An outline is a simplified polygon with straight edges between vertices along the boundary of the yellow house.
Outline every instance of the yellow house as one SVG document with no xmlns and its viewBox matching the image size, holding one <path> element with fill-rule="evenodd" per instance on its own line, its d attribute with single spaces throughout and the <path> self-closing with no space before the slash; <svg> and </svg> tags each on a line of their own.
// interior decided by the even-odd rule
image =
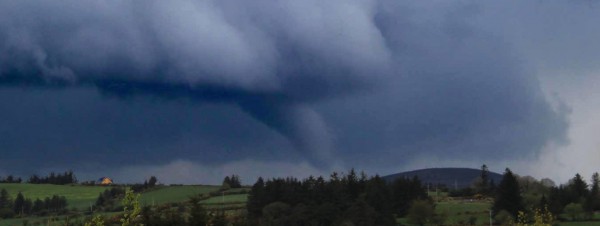
<svg viewBox="0 0 600 226">
<path fill-rule="evenodd" d="M 110 185 L 114 182 L 113 181 L 111 178 L 105 177 L 101 177 L 103 178 L 99 178 L 98 182 L 102 185 Z"/>
</svg>

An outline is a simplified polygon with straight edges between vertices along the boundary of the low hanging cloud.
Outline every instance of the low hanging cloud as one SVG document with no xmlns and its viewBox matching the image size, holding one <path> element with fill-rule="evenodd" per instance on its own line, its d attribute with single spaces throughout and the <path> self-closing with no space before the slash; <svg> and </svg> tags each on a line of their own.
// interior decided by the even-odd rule
<svg viewBox="0 0 600 226">
<path fill-rule="evenodd" d="M 535 156 L 548 142 L 566 143 L 567 109 L 550 105 L 524 50 L 516 50 L 523 42 L 509 41 L 497 30 L 505 26 L 486 19 L 495 17 L 486 11 L 491 5 L 475 2 L 434 4 L 417 1 L 272 1 L 110 1 L 44 1 L 0 2 L 0 87 L 12 90 L 16 87 L 37 90 L 95 89 L 105 96 L 112 96 L 124 101 L 150 97 L 165 100 L 151 107 L 145 104 L 124 111 L 136 112 L 144 108 L 166 120 L 165 125 L 149 123 L 151 117 L 124 117 L 118 120 L 152 124 L 152 128 L 169 128 L 171 133 L 146 130 L 148 137 L 125 131 L 122 136 L 106 135 L 118 130 L 136 130 L 129 128 L 101 128 L 95 133 L 104 140 L 120 140 L 110 145 L 131 149 L 142 148 L 146 159 L 162 159 L 164 152 L 174 153 L 171 159 L 182 158 L 197 149 L 207 152 L 231 153 L 233 159 L 254 157 L 230 149 L 243 149 L 257 154 L 258 158 L 271 158 L 265 153 L 283 150 L 284 159 L 288 146 L 232 110 L 242 112 L 283 137 L 311 164 L 325 168 L 336 162 L 378 170 L 392 170 L 399 163 L 433 154 L 446 158 L 467 158 L 472 161 L 493 158 L 510 159 Z M 211 117 L 243 122 L 244 131 L 260 131 L 255 134 L 246 133 L 214 145 L 204 141 L 224 136 L 217 125 L 195 128 L 183 123 L 196 123 Z M 202 115 L 184 120 L 177 108 L 196 113 L 200 111 L 174 104 L 183 100 L 199 104 L 237 106 L 202 111 Z M 16 106 L 15 113 L 0 113 L 12 128 L 17 128 L 18 111 L 39 111 Z M 34 91 L 5 91 L 5 98 L 22 95 L 25 100 Z M 96 156 L 92 137 L 89 145 L 72 148 Z M 93 99 L 86 90 L 86 95 L 59 98 L 78 100 L 75 104 Z M 112 106 L 97 109 L 109 112 L 124 105 L 105 100 Z M 130 140 L 155 144 L 151 147 L 130 145 Z M 63 129 L 49 124 L 47 130 L 60 134 Z M 57 143 L 46 149 L 50 151 L 64 149 Z M 28 146 L 17 142 L 7 142 L 11 147 Z M 174 151 L 173 145 L 186 146 L 184 151 Z M 187 138 L 199 134 L 202 142 Z M 266 139 L 276 139 L 273 144 L 264 145 Z M 228 132 L 237 129 L 227 124 Z M 224 160 L 213 154 L 210 159 Z M 227 146 L 236 141 L 244 144 Z M 470 22 L 483 18 L 481 23 Z M 287 157 L 289 162 L 298 156 Z"/>
<path fill-rule="evenodd" d="M 283 162 L 266 162 L 250 160 L 234 161 L 223 164 L 204 165 L 184 160 L 174 160 L 163 165 L 149 165 L 127 166 L 114 170 L 96 170 L 91 172 L 81 171 L 81 176 L 88 178 L 94 178 L 94 175 L 106 175 L 120 183 L 140 183 L 151 176 L 155 176 L 159 179 L 159 183 L 168 184 L 220 184 L 225 176 L 238 175 L 244 185 L 251 185 L 260 177 L 267 179 L 281 177 L 289 177 L 291 174 L 301 178 L 312 176 L 328 175 L 329 172 L 321 170 L 306 162 L 293 163 Z"/>
<path fill-rule="evenodd" d="M 372 20 L 373 4 L 355 3 L 330 2 L 284 3 L 273 4 L 267 1 L 252 3 L 253 12 L 241 12 L 240 8 L 251 3 L 240 2 L 236 5 L 214 1 L 148 2 L 92 1 L 88 2 L 70 1 L 57 3 L 50 1 L 25 1 L 21 2 L 4 2 L 1 11 L 5 18 L 0 24 L 0 75 L 0 84 L 19 86 L 23 85 L 49 87 L 95 86 L 102 92 L 123 97 L 141 94 L 172 98 L 187 98 L 199 101 L 236 103 L 250 115 L 286 136 L 301 150 L 310 152 L 313 159 L 330 160 L 331 145 L 323 121 L 306 103 L 362 89 L 375 76 L 389 66 L 389 54 Z M 315 14 L 324 18 L 308 21 L 302 6 L 323 10 Z"/>
</svg>

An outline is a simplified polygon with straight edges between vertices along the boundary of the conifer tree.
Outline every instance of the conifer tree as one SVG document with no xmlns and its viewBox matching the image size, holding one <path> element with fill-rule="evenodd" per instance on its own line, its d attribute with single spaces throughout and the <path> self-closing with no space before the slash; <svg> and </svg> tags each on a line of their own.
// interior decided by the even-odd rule
<svg viewBox="0 0 600 226">
<path fill-rule="evenodd" d="M 247 207 L 249 222 L 251 224 L 258 224 L 258 220 L 262 214 L 262 209 L 267 203 L 264 202 L 265 196 L 265 184 L 263 178 L 259 177 L 257 181 L 253 186 L 248 196 Z"/>
<path fill-rule="evenodd" d="M 232 188 L 231 187 L 231 180 L 229 176 L 226 176 L 223 181 L 222 183 L 222 187 Z"/>
<path fill-rule="evenodd" d="M 519 211 L 523 210 L 522 196 L 521 196 L 517 179 L 510 169 L 507 168 L 500 183 L 496 189 L 496 195 L 492 209 L 495 215 L 501 211 L 501 210 L 505 210 L 511 214 L 516 218 Z"/>
<path fill-rule="evenodd" d="M 45 202 L 38 198 L 33 202 L 32 211 L 33 213 L 37 213 L 45 209 L 44 203 Z"/>
<path fill-rule="evenodd" d="M 592 202 L 591 206 L 594 211 L 600 210 L 600 177 L 598 173 L 597 172 L 593 174 L 592 179 L 592 185 L 590 193 L 590 198 L 588 199 Z"/>
<path fill-rule="evenodd" d="M 574 178 L 571 181 L 571 185 L 570 183 L 569 187 L 575 200 L 572 201 L 577 202 L 580 200 L 578 199 L 583 199 L 587 197 L 588 191 L 588 185 L 581 176 L 580 174 L 576 174 Z"/>
<path fill-rule="evenodd" d="M 483 166 L 482 164 L 481 170 L 480 177 L 477 184 L 476 185 L 477 192 L 481 194 L 488 194 L 489 192 L 489 187 L 490 183 L 489 178 L 489 172 L 488 167 L 484 164 Z"/>
<path fill-rule="evenodd" d="M 13 211 L 17 214 L 21 215 L 21 217 L 24 213 L 25 201 L 25 199 L 21 192 L 19 192 L 14 202 L 13 209 Z"/>
<path fill-rule="evenodd" d="M 12 206 L 12 200 L 10 196 L 6 190 L 4 189 L 3 188 L 0 192 L 0 209 L 7 208 L 11 208 Z"/>
<path fill-rule="evenodd" d="M 151 187 L 155 186 L 157 182 L 157 178 L 155 176 L 151 176 L 148 182 L 148 186 Z"/>
</svg>

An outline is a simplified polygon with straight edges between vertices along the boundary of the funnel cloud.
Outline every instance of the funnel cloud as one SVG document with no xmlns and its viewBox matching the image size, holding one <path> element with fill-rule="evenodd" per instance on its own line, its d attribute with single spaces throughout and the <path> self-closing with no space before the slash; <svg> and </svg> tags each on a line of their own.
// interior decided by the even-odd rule
<svg viewBox="0 0 600 226">
<path fill-rule="evenodd" d="M 436 162 L 468 162 L 474 167 L 493 160 L 541 159 L 548 147 L 570 146 L 569 132 L 570 101 L 559 98 L 563 89 L 547 85 L 562 80 L 557 71 L 591 75 L 598 70 L 594 59 L 600 58 L 593 38 L 572 37 L 561 33 L 548 41 L 548 30 L 583 33 L 590 37 L 600 37 L 587 21 L 598 19 L 597 8 L 575 1 L 567 3 L 486 3 L 475 1 L 437 2 L 372 0 L 362 1 L 266 1 L 112 1 L 0 1 L 0 125 L 0 140 L 3 165 L 22 173 L 65 167 L 85 170 L 95 166 L 126 167 L 159 165 L 177 166 L 169 162 L 182 160 L 208 168 L 235 162 L 259 162 L 291 167 L 289 163 L 308 163 L 320 170 L 353 167 L 382 174 L 395 172 L 411 162 L 420 162 L 432 155 Z M 543 21 L 563 13 L 560 8 L 572 13 L 573 26 L 557 21 L 549 25 Z M 506 21 L 494 8 L 512 14 Z M 22 166 L 27 162 L 35 162 L 37 166 Z M 109 160 L 118 152 L 122 158 Z M 565 52 L 564 57 L 548 53 Z"/>
</svg>

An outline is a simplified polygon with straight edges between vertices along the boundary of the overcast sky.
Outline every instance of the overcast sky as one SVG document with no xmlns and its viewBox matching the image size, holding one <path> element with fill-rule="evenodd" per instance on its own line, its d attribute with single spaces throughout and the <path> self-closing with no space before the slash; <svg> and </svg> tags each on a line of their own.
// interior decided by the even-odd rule
<svg viewBox="0 0 600 226">
<path fill-rule="evenodd" d="M 550 178 L 564 183 L 577 172 L 587 177 L 600 169 L 600 113 L 600 42 L 600 3 L 586 0 L 560 1 L 462 1 L 332 0 L 274 1 L 270 0 L 180 1 L 81 1 L 22 0 L 18 1 L 0 1 L 0 174 L 12 173 L 24 176 L 73 169 L 82 181 L 108 175 L 117 181 L 136 182 L 155 174 L 163 183 L 219 183 L 224 175 L 239 174 L 244 183 L 253 183 L 257 177 L 327 175 L 332 171 L 352 168 L 382 175 L 426 167 L 478 167 L 485 164 L 498 173 L 509 167 L 518 174 Z"/>
</svg>

